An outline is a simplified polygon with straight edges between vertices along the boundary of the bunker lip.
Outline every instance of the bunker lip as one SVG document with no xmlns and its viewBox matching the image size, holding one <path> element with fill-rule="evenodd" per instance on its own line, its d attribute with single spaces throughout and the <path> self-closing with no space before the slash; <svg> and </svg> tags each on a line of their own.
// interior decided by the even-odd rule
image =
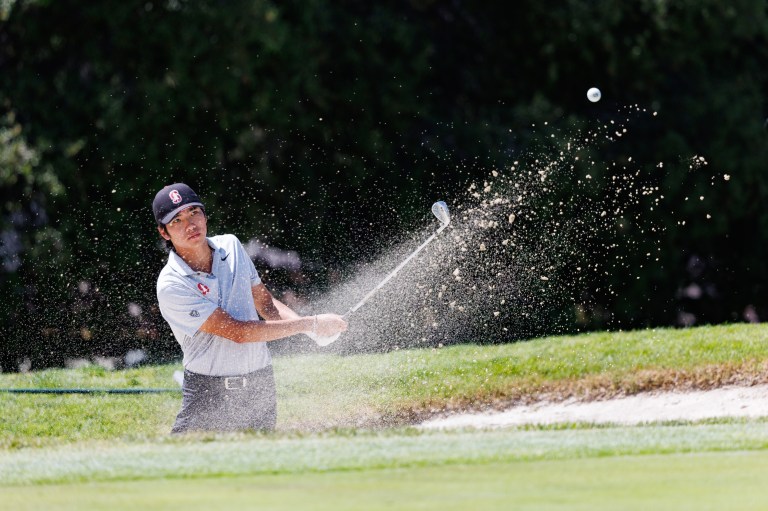
<svg viewBox="0 0 768 511">
<path fill-rule="evenodd" d="M 689 370 L 676 370 L 642 371 L 626 381 L 617 381 L 606 375 L 601 375 L 573 380 L 533 384 L 503 391 L 494 391 L 492 395 L 461 397 L 446 403 L 434 403 L 430 406 L 417 406 L 399 411 L 381 419 L 378 424 L 392 426 L 410 425 L 420 427 L 425 423 L 462 415 L 480 416 L 548 405 L 565 404 L 585 404 L 601 402 L 609 403 L 636 396 L 647 398 L 660 395 L 668 396 L 679 395 L 686 399 L 692 398 L 702 392 L 713 392 L 712 396 L 722 389 L 763 389 L 762 399 L 768 407 L 768 363 L 756 365 L 745 363 L 741 365 L 712 365 Z M 609 422 L 598 418 L 591 422 Z M 699 420 L 679 418 L 674 420 Z M 712 418 L 730 415 L 724 414 Z"/>
</svg>

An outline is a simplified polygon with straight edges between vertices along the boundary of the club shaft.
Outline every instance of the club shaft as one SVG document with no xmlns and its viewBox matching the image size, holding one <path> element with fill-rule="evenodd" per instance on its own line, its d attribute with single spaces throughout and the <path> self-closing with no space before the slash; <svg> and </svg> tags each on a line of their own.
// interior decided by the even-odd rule
<svg viewBox="0 0 768 511">
<path fill-rule="evenodd" d="M 346 313 L 343 317 L 347 317 L 358 309 L 393 277 L 412 259 L 424 248 L 437 237 L 437 235 L 448 225 L 446 224 L 442 226 L 405 259 L 374 288 Z"/>
</svg>

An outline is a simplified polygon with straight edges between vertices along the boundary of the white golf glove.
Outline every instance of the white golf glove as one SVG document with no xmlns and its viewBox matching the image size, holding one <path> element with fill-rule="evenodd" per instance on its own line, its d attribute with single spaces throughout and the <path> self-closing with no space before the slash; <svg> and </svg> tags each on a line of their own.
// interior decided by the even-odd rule
<svg viewBox="0 0 768 511">
<path fill-rule="evenodd" d="M 312 332 L 306 332 L 306 335 L 311 339 L 317 343 L 317 345 L 323 347 L 329 345 L 339 338 L 340 334 L 341 333 L 337 333 L 331 336 L 325 337 L 320 336 Z"/>
</svg>

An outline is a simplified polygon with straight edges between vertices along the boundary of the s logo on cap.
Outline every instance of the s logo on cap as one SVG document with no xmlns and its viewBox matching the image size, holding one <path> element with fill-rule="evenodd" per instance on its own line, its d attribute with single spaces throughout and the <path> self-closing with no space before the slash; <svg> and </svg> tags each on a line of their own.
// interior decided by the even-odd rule
<svg viewBox="0 0 768 511">
<path fill-rule="evenodd" d="M 169 194 L 169 196 L 173 204 L 178 204 L 182 201 L 182 197 L 178 190 L 174 189 Z"/>
</svg>

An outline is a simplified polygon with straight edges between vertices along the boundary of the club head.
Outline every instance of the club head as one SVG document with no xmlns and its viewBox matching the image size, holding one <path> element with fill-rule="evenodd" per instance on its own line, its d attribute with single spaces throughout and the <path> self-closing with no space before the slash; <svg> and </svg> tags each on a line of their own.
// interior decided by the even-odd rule
<svg viewBox="0 0 768 511">
<path fill-rule="evenodd" d="M 448 225 L 450 222 L 450 216 L 448 208 L 444 201 L 437 201 L 432 205 L 431 212 L 435 215 L 442 225 L 443 227 Z"/>
</svg>

